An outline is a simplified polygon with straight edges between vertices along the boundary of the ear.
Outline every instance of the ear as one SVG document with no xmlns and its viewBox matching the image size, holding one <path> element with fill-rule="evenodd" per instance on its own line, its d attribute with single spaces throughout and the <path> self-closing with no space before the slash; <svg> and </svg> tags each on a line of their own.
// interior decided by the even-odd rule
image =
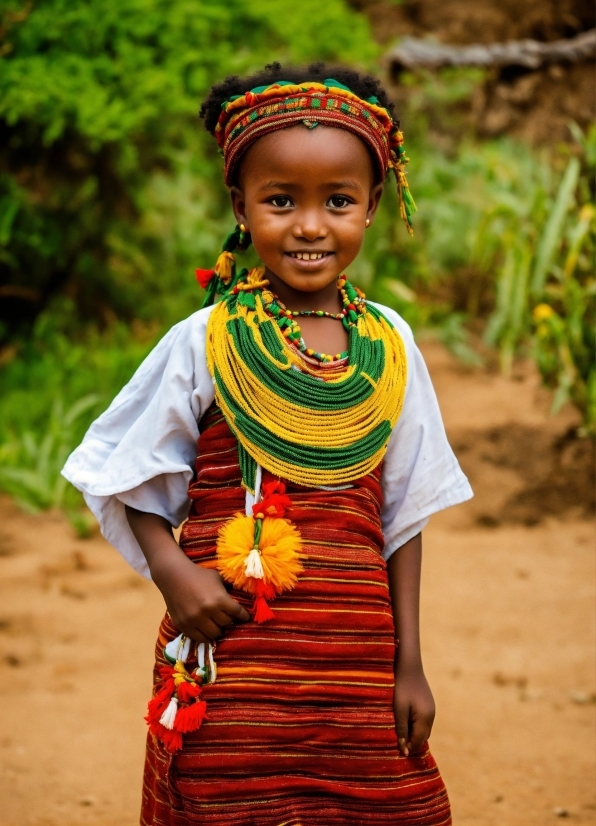
<svg viewBox="0 0 596 826">
<path fill-rule="evenodd" d="M 372 223 L 381 199 L 384 184 L 381 182 L 372 187 L 370 191 L 366 218 Z"/>
<path fill-rule="evenodd" d="M 243 224 L 249 229 L 246 213 L 246 205 L 244 192 L 239 186 L 232 186 L 230 189 L 230 195 L 233 211 L 238 225 Z"/>
</svg>

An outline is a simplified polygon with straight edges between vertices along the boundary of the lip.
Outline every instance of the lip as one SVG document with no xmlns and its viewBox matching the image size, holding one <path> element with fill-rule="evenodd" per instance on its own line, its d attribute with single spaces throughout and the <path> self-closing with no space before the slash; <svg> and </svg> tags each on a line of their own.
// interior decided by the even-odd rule
<svg viewBox="0 0 596 826">
<path fill-rule="evenodd" d="M 323 257 L 319 259 L 309 260 L 295 258 L 288 252 L 283 253 L 292 263 L 297 268 L 304 271 L 308 271 L 318 269 L 324 266 L 334 254 L 333 252 L 321 250 L 295 250 L 294 253 L 303 252 L 301 253 L 316 254 L 323 253 Z"/>
</svg>

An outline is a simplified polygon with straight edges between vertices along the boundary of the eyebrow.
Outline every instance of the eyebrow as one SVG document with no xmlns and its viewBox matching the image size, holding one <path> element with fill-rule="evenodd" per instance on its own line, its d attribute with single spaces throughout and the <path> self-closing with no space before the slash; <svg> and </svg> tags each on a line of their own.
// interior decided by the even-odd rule
<svg viewBox="0 0 596 826">
<path fill-rule="evenodd" d="M 327 184 L 329 189 L 345 189 L 358 190 L 362 188 L 354 181 L 349 179 L 336 181 Z M 300 185 L 288 182 L 283 182 L 272 180 L 260 187 L 260 191 L 265 191 L 281 189 L 287 189 Z"/>
</svg>

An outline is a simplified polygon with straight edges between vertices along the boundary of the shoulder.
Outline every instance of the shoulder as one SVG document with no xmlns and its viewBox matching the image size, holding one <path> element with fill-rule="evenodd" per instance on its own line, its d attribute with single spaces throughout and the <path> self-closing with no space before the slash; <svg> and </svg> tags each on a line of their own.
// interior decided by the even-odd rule
<svg viewBox="0 0 596 826">
<path fill-rule="evenodd" d="M 135 379 L 141 379 L 148 372 L 163 369 L 164 365 L 172 360 L 195 361 L 204 359 L 208 321 L 214 307 L 207 307 L 196 312 L 172 326 L 155 345 L 135 375 Z"/>
<path fill-rule="evenodd" d="M 169 341 L 172 343 L 178 340 L 182 341 L 186 340 L 192 342 L 204 341 L 206 334 L 209 318 L 215 307 L 215 305 L 197 311 L 173 326 L 165 335 L 158 344 L 158 348 L 163 343 Z"/>
<path fill-rule="evenodd" d="M 427 395 L 431 394 L 434 399 L 434 393 L 431 380 L 423 356 L 415 341 L 411 327 L 396 311 L 389 307 L 373 302 L 367 302 L 376 308 L 394 328 L 402 339 L 405 351 L 407 369 L 406 392 L 406 399 L 412 399 L 412 389 L 415 384 L 419 392 L 423 392 Z"/>
<path fill-rule="evenodd" d="M 400 335 L 406 347 L 407 352 L 416 347 L 412 330 L 410 326 L 396 311 L 391 308 L 376 302 L 368 301 L 367 299 L 367 304 L 371 305 L 377 309 L 397 331 Z"/>
</svg>

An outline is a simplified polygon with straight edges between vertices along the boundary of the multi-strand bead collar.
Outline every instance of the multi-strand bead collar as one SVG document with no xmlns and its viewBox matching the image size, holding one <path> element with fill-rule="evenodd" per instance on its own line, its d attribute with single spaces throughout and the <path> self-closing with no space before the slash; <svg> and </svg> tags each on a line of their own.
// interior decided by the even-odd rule
<svg viewBox="0 0 596 826">
<path fill-rule="evenodd" d="M 344 309 L 339 313 L 332 313 L 321 310 L 303 310 L 295 311 L 287 309 L 278 297 L 268 289 L 264 289 L 262 293 L 263 306 L 267 314 L 274 319 L 288 343 L 297 348 L 301 353 L 322 363 L 328 363 L 342 360 L 348 357 L 348 351 L 334 355 L 323 354 L 307 347 L 302 336 L 301 328 L 296 318 L 302 316 L 326 317 L 341 321 L 347 331 L 357 323 L 359 315 L 366 311 L 365 295 L 357 288 L 348 282 L 345 274 L 338 278 L 337 285 Z"/>
</svg>

